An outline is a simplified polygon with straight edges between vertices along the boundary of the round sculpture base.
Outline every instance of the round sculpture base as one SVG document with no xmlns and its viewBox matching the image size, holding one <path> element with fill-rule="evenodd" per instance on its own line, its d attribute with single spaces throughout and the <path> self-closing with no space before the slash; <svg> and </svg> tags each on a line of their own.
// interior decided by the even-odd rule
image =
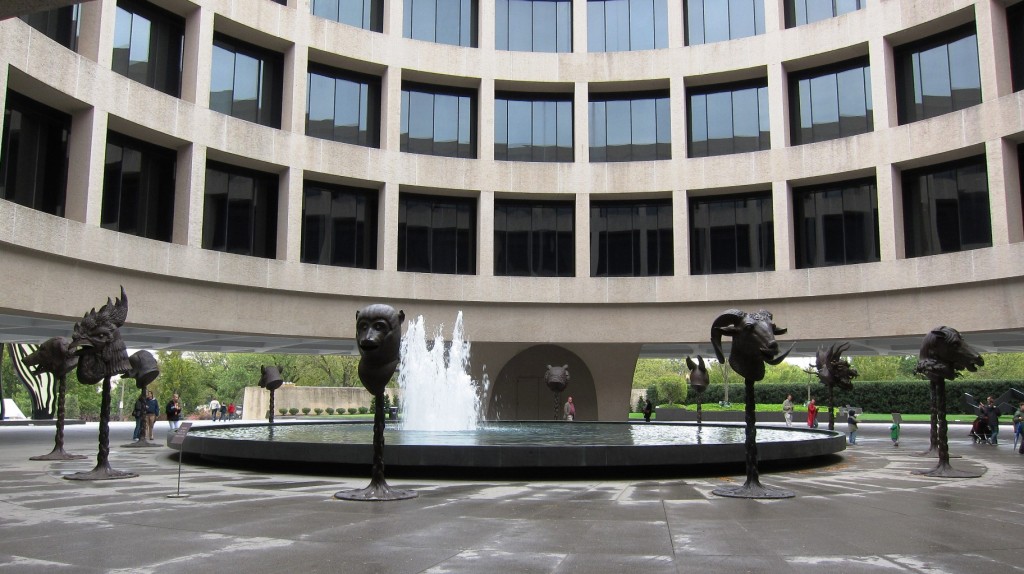
<svg viewBox="0 0 1024 574">
<path fill-rule="evenodd" d="M 795 497 L 795 493 L 791 491 L 772 487 L 767 487 L 760 484 L 742 484 L 744 485 L 727 486 L 714 489 L 711 494 L 724 497 L 754 499 L 782 499 Z"/>
<path fill-rule="evenodd" d="M 29 460 L 38 461 L 69 460 L 73 460 L 86 459 L 88 456 L 68 453 L 63 450 L 64 449 L 56 448 L 48 454 L 31 457 Z"/>
<path fill-rule="evenodd" d="M 122 479 L 138 477 L 139 474 L 125 471 L 119 471 L 108 468 L 98 468 L 88 472 L 82 472 L 66 475 L 62 478 L 68 480 L 85 481 Z"/>
<path fill-rule="evenodd" d="M 919 457 L 923 457 L 938 458 L 939 454 L 938 449 L 929 448 L 928 450 L 914 453 L 911 453 L 910 456 Z M 958 455 L 950 454 L 948 458 L 962 458 L 962 455 Z"/>
<path fill-rule="evenodd" d="M 976 478 L 981 477 L 983 473 L 975 471 L 955 469 L 947 463 L 941 462 L 936 467 L 926 470 L 917 470 L 911 471 L 911 474 L 916 475 L 943 478 Z"/>
<path fill-rule="evenodd" d="M 333 497 L 340 500 L 379 502 L 410 499 L 418 497 L 418 493 L 412 490 L 398 489 L 392 488 L 385 483 L 380 483 L 376 484 L 372 483 L 365 488 L 338 492 Z"/>
<path fill-rule="evenodd" d="M 162 448 L 164 445 L 154 442 L 149 442 L 145 439 L 140 439 L 139 441 L 125 444 L 121 445 L 122 448 L 150 448 L 155 447 Z"/>
</svg>

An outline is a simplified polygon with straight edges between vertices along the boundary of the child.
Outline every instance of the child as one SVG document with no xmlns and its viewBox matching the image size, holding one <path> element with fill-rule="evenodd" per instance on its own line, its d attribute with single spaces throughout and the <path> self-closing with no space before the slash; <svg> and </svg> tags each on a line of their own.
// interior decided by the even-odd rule
<svg viewBox="0 0 1024 574">
<path fill-rule="evenodd" d="M 893 422 L 890 428 L 890 436 L 894 447 L 899 447 L 900 427 L 900 422 L 901 418 L 899 414 L 893 412 Z"/>
<path fill-rule="evenodd" d="M 856 438 L 858 427 L 858 423 L 855 412 L 852 408 L 848 408 L 847 412 L 848 414 L 848 420 L 849 444 L 853 445 L 857 444 Z"/>
</svg>

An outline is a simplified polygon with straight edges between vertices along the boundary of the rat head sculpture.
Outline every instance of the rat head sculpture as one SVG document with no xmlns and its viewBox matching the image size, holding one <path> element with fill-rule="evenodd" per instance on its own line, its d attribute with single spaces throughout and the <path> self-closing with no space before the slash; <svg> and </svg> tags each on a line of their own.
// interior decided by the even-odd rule
<svg viewBox="0 0 1024 574">
<path fill-rule="evenodd" d="M 34 375 L 42 373 L 50 373 L 57 377 L 64 377 L 76 367 L 78 362 L 78 357 L 69 350 L 69 340 L 63 337 L 54 337 L 40 344 L 38 349 L 25 357 L 24 364 L 29 367 Z"/>
<path fill-rule="evenodd" d="M 689 379 L 689 384 L 693 390 L 699 393 L 707 389 L 710 382 L 709 376 L 704 362 L 702 356 L 698 355 L 698 363 L 694 363 L 688 355 L 686 358 L 686 365 L 690 372 Z"/>
<path fill-rule="evenodd" d="M 108 298 L 107 303 L 98 310 L 94 309 L 84 315 L 81 321 L 74 325 L 73 336 L 68 348 L 78 356 L 77 375 L 79 382 L 83 384 L 95 384 L 110 376 L 128 371 L 130 366 L 126 345 L 122 339 L 119 330 L 126 320 L 128 311 L 128 299 L 122 286 L 121 297 L 112 301 Z"/>
<path fill-rule="evenodd" d="M 856 369 L 852 367 L 848 361 L 842 359 L 841 355 L 850 347 L 849 344 L 833 345 L 826 351 L 822 346 L 817 350 L 815 368 L 820 381 L 828 387 L 837 387 L 844 390 L 849 390 L 853 388 L 852 379 L 860 375 Z"/>
<path fill-rule="evenodd" d="M 547 365 L 547 369 L 544 376 L 545 383 L 550 390 L 555 393 L 560 393 L 566 389 L 570 379 L 570 375 L 568 369 L 568 364 L 560 366 L 555 366 Z"/>
<path fill-rule="evenodd" d="M 923 340 L 915 373 L 921 374 L 930 380 L 951 380 L 958 376 L 961 370 L 975 371 L 984 364 L 983 358 L 967 344 L 957 330 L 946 326 L 942 326 L 934 329 L 927 334 Z"/>
<path fill-rule="evenodd" d="M 750 381 L 761 381 L 765 376 L 765 363 L 776 365 L 782 362 L 793 348 L 779 355 L 779 346 L 774 335 L 786 334 L 787 329 L 778 327 L 774 322 L 772 314 L 764 309 L 754 313 L 748 313 L 735 309 L 729 309 L 715 319 L 711 328 L 711 340 L 719 362 L 724 363 L 721 338 L 724 334 L 733 338 L 728 363 L 734 371 Z"/>
<path fill-rule="evenodd" d="M 356 339 L 361 357 L 358 368 L 359 377 L 365 389 L 375 396 L 382 394 L 398 365 L 400 358 L 401 326 L 405 318 L 404 312 L 383 304 L 372 304 L 357 312 L 356 317 Z"/>
</svg>

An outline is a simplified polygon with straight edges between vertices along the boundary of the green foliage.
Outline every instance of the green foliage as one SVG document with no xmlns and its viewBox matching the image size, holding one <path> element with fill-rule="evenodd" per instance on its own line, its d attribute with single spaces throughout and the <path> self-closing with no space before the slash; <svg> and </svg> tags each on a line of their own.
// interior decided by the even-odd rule
<svg viewBox="0 0 1024 574">
<path fill-rule="evenodd" d="M 635 409 L 631 412 L 643 412 L 643 410 L 646 405 L 644 396 L 640 396 L 635 406 Z"/>
<path fill-rule="evenodd" d="M 654 383 L 658 396 L 664 403 L 673 404 L 684 404 L 687 396 L 687 387 L 682 377 L 669 374 L 671 375 L 662 375 L 655 379 Z"/>
<path fill-rule="evenodd" d="M 289 409 L 287 408 L 281 407 L 283 408 L 279 408 L 278 411 L 281 415 L 283 415 L 287 414 Z"/>
<path fill-rule="evenodd" d="M 300 412 L 298 408 L 294 407 L 288 409 L 288 413 L 293 416 L 297 415 Z"/>
<path fill-rule="evenodd" d="M 327 409 L 326 407 L 326 413 L 329 415 L 334 415 L 335 411 L 336 410 L 332 407 L 328 407 Z"/>
<path fill-rule="evenodd" d="M 647 399 L 651 401 L 652 405 L 656 406 L 662 403 L 660 393 L 657 387 L 657 385 L 652 382 L 652 383 L 647 389 L 646 395 Z"/>
<path fill-rule="evenodd" d="M 314 414 L 318 416 L 322 414 L 324 411 L 324 409 L 318 407 L 313 409 Z"/>
<path fill-rule="evenodd" d="M 679 359 L 668 359 L 642 358 L 637 361 L 633 379 L 632 388 L 646 389 L 652 386 L 659 377 L 670 375 L 678 376 L 687 371 L 684 362 Z"/>
<path fill-rule="evenodd" d="M 348 414 L 352 415 L 356 414 L 360 412 L 360 408 L 359 408 L 351 407 L 347 409 Z M 363 409 L 365 409 L 365 407 L 360 407 Z"/>
<path fill-rule="evenodd" d="M 360 414 L 366 414 L 368 413 L 370 409 L 366 407 L 360 406 L 362 407 L 358 407 L 357 412 Z M 351 413 L 351 408 L 350 411 Z"/>
<path fill-rule="evenodd" d="M 307 415 L 311 412 L 311 408 L 309 407 L 303 407 L 301 410 L 301 411 L 303 415 Z"/>
</svg>

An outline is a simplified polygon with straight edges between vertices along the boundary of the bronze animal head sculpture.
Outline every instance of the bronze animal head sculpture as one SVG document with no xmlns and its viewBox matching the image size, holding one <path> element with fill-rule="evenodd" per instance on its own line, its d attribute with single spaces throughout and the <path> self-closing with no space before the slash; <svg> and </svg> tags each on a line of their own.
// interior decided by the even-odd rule
<svg viewBox="0 0 1024 574">
<path fill-rule="evenodd" d="M 130 366 L 129 370 L 122 375 L 122 378 L 130 378 L 135 379 L 137 388 L 143 389 L 160 375 L 157 360 L 151 352 L 144 350 L 140 350 L 129 357 L 129 362 Z"/>
<path fill-rule="evenodd" d="M 733 337 L 728 363 L 733 370 L 745 378 L 754 381 L 761 381 L 765 376 L 765 364 L 776 365 L 782 362 L 793 348 L 779 355 L 779 346 L 774 335 L 786 334 L 787 329 L 778 327 L 773 321 L 773 315 L 764 309 L 753 313 L 747 313 L 737 309 L 729 309 L 715 319 L 711 328 L 711 340 L 719 362 L 724 364 L 725 360 L 722 349 L 722 335 Z"/>
<path fill-rule="evenodd" d="M 361 357 L 358 368 L 358 373 L 363 386 L 372 394 L 377 396 L 383 393 L 386 386 L 397 368 L 400 358 L 401 326 L 405 318 L 404 312 L 383 304 L 372 304 L 357 312 L 356 319 L 356 339 Z"/>
<path fill-rule="evenodd" d="M 24 364 L 30 368 L 33 374 L 50 373 L 57 377 L 64 377 L 78 365 L 78 358 L 69 348 L 69 340 L 63 337 L 54 337 L 43 342 L 37 350 L 25 357 Z"/>
<path fill-rule="evenodd" d="M 130 369 L 129 359 L 126 346 L 121 337 L 119 329 L 126 321 L 128 310 L 128 299 L 122 286 L 121 297 L 113 301 L 109 299 L 98 311 L 94 309 L 84 315 L 81 321 L 74 325 L 72 340 L 68 348 L 78 355 L 77 376 L 81 384 L 95 384 L 112 375 L 124 373 Z"/>
<path fill-rule="evenodd" d="M 960 374 L 959 371 L 966 370 L 973 372 L 985 364 L 983 358 L 967 344 L 957 330 L 946 326 L 941 326 L 930 331 L 923 340 L 915 373 L 921 374 L 930 380 L 951 380 Z"/>
<path fill-rule="evenodd" d="M 261 377 L 258 383 L 260 387 L 273 391 L 281 387 L 284 381 L 282 374 L 283 368 L 280 366 L 261 366 Z"/>
<path fill-rule="evenodd" d="M 709 375 L 706 369 L 705 363 L 701 355 L 697 355 L 698 362 L 694 363 L 688 355 L 686 358 L 686 365 L 690 372 L 689 379 L 689 385 L 696 392 L 700 393 L 706 390 L 710 382 Z"/>
<path fill-rule="evenodd" d="M 549 389 L 555 393 L 560 393 L 566 389 L 570 379 L 570 375 L 568 369 L 568 364 L 560 366 L 555 366 L 547 365 L 547 369 L 544 376 L 545 383 Z"/>
<path fill-rule="evenodd" d="M 828 387 L 837 387 L 844 390 L 849 390 L 853 388 L 852 379 L 860 375 L 856 369 L 852 367 L 848 361 L 842 359 L 841 355 L 849 348 L 849 344 L 844 343 L 839 345 L 831 345 L 827 351 L 824 347 L 819 347 L 816 356 L 815 368 L 820 381 Z"/>
</svg>

